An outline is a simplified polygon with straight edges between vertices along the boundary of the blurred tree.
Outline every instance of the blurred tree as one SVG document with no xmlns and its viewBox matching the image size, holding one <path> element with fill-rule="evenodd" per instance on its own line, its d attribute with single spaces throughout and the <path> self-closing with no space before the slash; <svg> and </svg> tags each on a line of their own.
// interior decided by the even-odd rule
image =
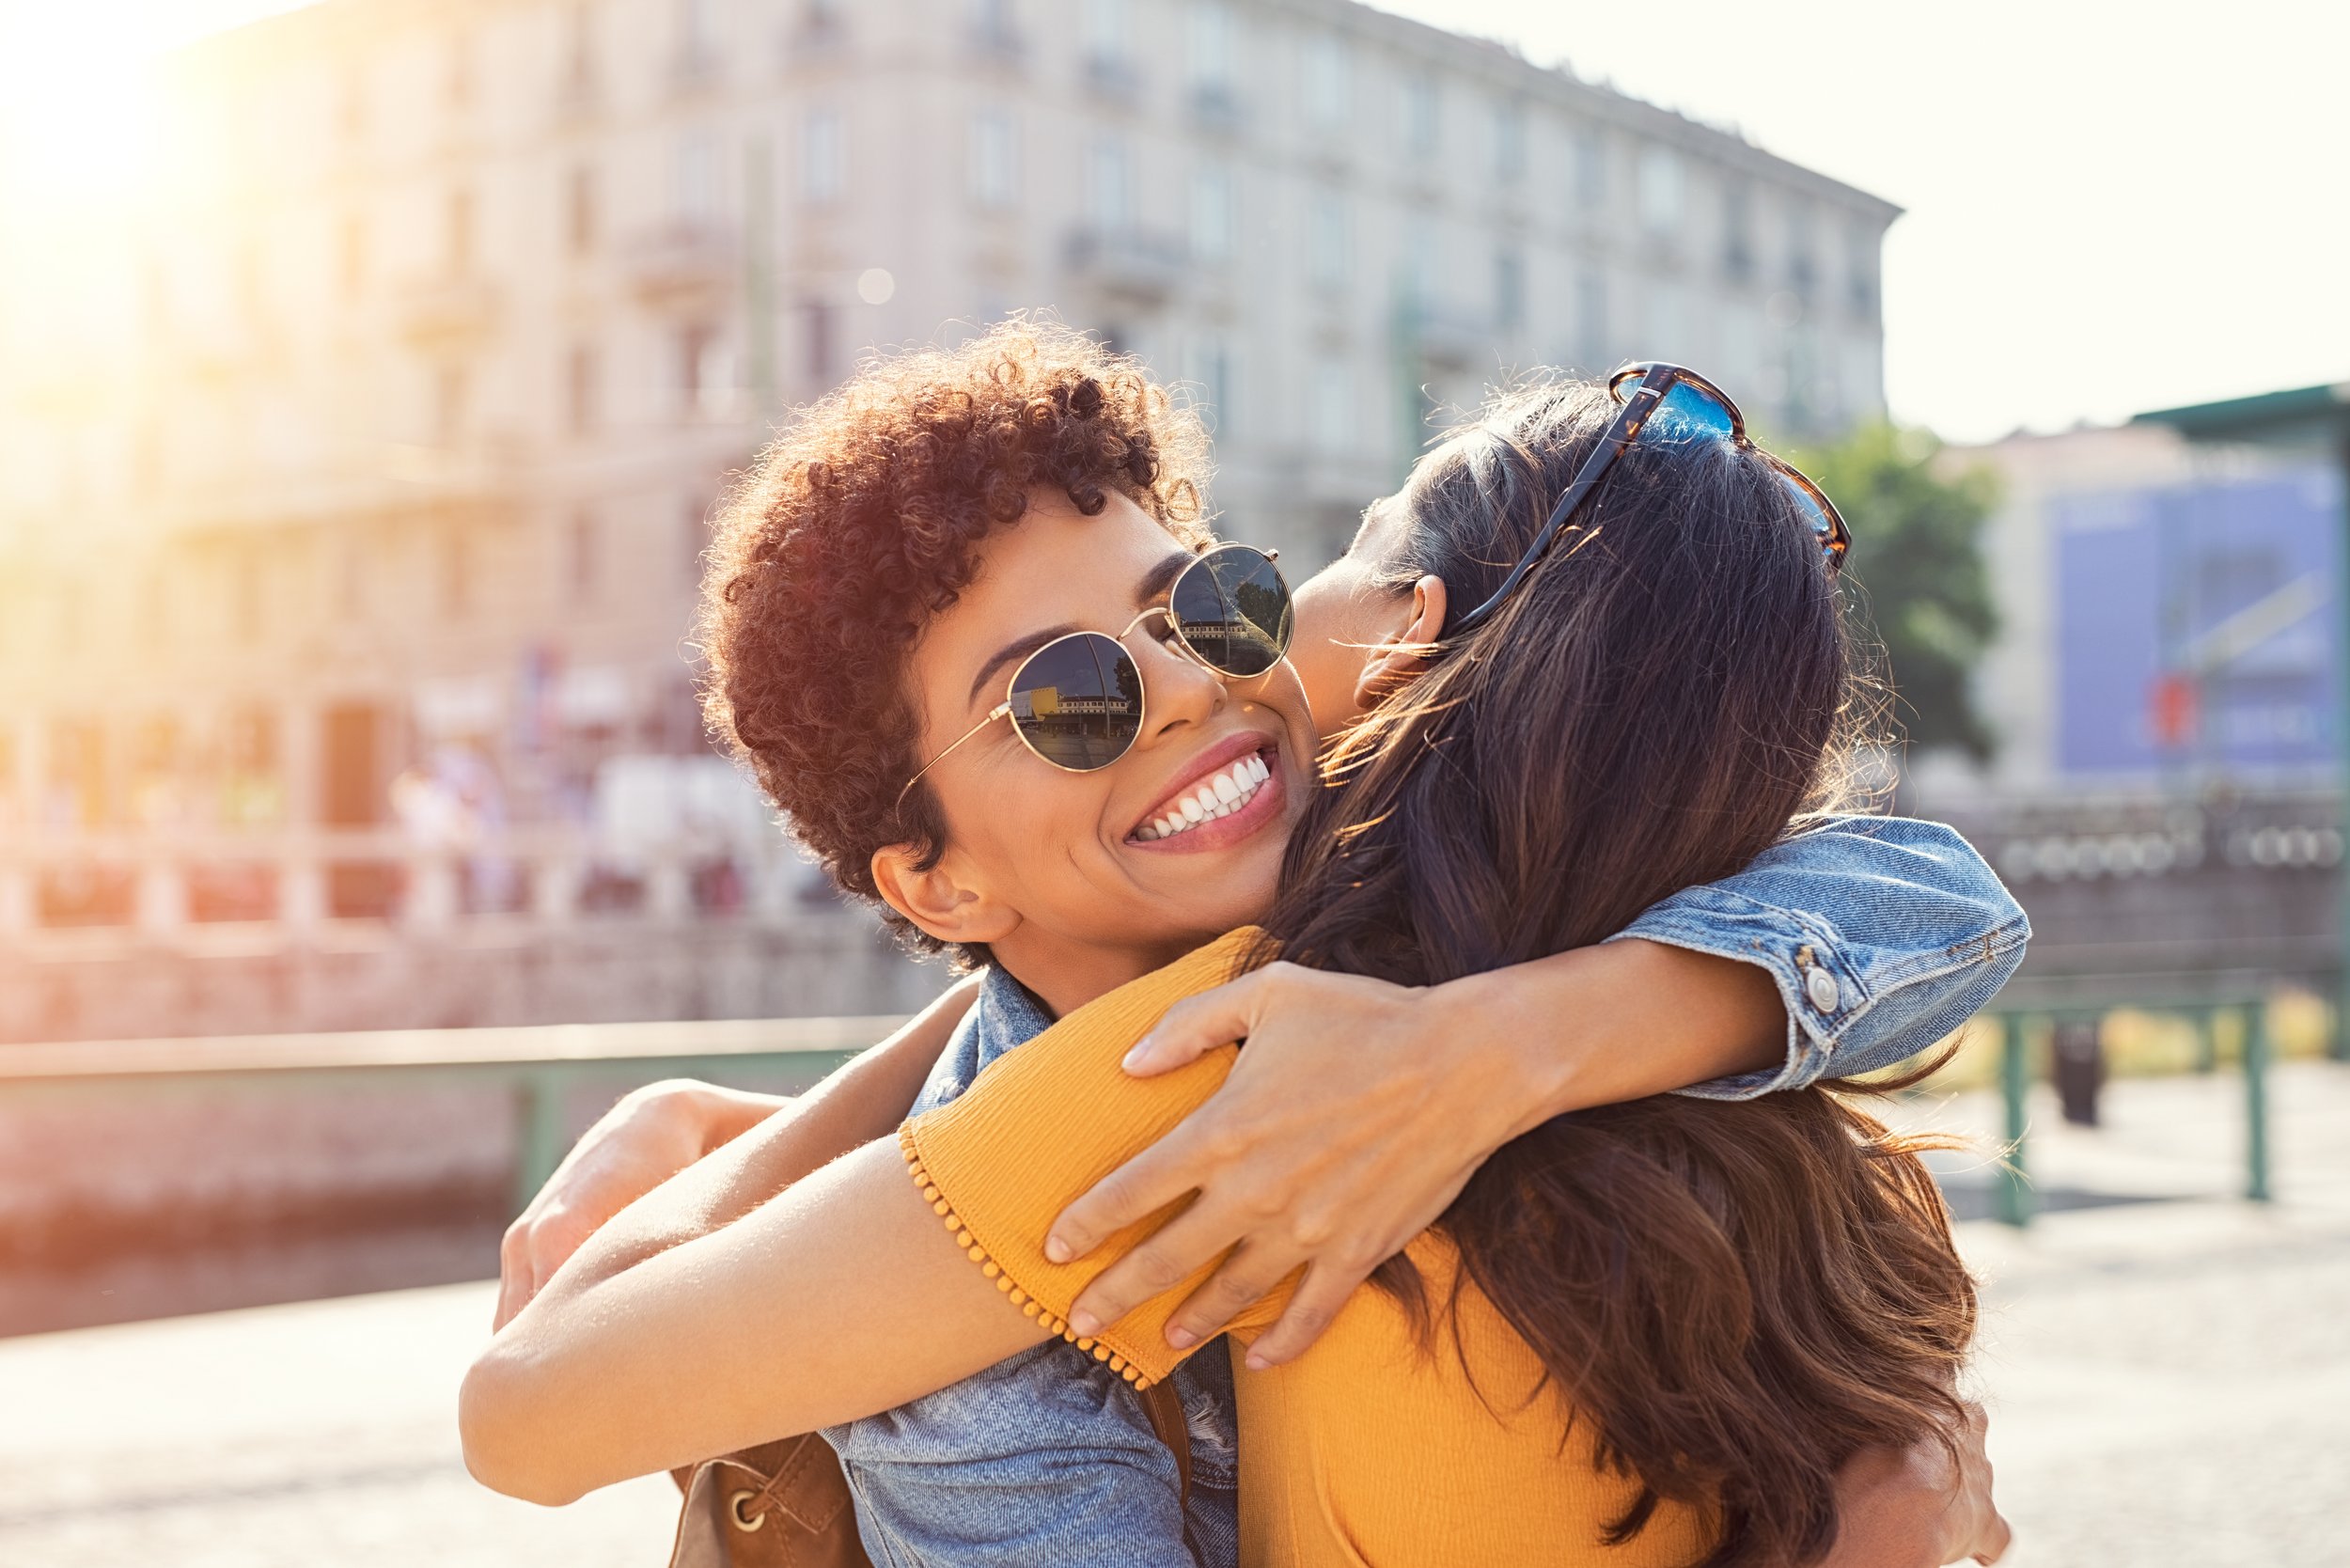
<svg viewBox="0 0 2350 1568">
<path fill-rule="evenodd" d="M 1909 743 L 1916 747 L 1955 746 L 1978 760 L 1989 760 L 1998 741 L 1975 706 L 1970 674 L 2000 623 L 1983 558 L 1982 525 L 1998 500 L 1997 476 L 1981 466 L 1955 473 L 1938 460 L 1943 445 L 1930 432 L 1880 421 L 1861 427 L 1834 446 L 1802 452 L 1793 461 L 1834 500 L 1855 537 L 1849 579 L 1860 589 L 1854 602 L 1885 648 L 1898 713 Z"/>
</svg>

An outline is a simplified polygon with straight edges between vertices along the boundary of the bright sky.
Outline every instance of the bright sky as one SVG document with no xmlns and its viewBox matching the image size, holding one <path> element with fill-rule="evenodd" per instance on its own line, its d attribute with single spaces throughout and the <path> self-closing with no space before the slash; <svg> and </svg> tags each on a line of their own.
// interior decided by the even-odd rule
<svg viewBox="0 0 2350 1568">
<path fill-rule="evenodd" d="M 1735 122 L 1759 146 L 1904 205 L 1885 252 L 1888 396 L 1896 416 L 1964 441 L 2284 387 L 2350 380 L 2350 5 L 2342 0 L 1975 0 L 1965 6 L 1849 0 L 1380 0 L 1386 8 L 1516 43 L 1526 53 L 1711 122 Z"/>
<path fill-rule="evenodd" d="M 2342 0 L 1974 0 L 1967 8 L 1842 0 L 1387 0 L 1389 8 L 1514 42 L 1537 62 L 1567 58 L 1578 71 L 1709 121 L 1737 123 L 1759 145 L 1894 200 L 1909 210 L 1889 234 L 1886 262 L 1888 395 L 1896 416 L 1963 440 L 2350 377 L 2350 177 L 2342 134 L 2350 7 Z M 9 133 L 42 141 L 42 160 L 97 184 L 130 163 L 139 127 L 129 113 L 139 59 L 212 29 L 288 8 L 299 0 L 0 0 L 0 157 Z M 69 126 L 79 151 L 59 161 L 56 140 Z"/>
</svg>

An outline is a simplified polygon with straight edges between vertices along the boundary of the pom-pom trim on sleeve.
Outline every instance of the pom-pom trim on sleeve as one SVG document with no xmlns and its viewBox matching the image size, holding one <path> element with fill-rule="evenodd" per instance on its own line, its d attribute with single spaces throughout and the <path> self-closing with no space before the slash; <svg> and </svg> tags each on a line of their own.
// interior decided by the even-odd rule
<svg viewBox="0 0 2350 1568">
<path fill-rule="evenodd" d="M 1066 1321 L 1046 1310 L 1035 1298 L 1024 1291 L 975 1238 L 927 1172 L 908 1125 L 900 1130 L 901 1149 L 909 1175 L 956 1244 L 1007 1298 L 1026 1315 L 1108 1366 L 1138 1389 L 1150 1388 L 1154 1380 L 1143 1374 L 1140 1369 L 1093 1338 L 1078 1336 Z"/>
</svg>

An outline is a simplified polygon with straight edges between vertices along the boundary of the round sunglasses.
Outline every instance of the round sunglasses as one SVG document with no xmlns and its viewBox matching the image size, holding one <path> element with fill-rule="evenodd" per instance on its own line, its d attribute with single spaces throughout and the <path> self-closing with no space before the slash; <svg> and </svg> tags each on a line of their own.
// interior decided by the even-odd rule
<svg viewBox="0 0 2350 1568">
<path fill-rule="evenodd" d="M 1010 719 L 1020 741 L 1041 760 L 1065 772 L 1090 772 L 1111 765 L 1128 751 L 1142 729 L 1145 696 L 1142 672 L 1122 643 L 1144 621 L 1164 618 L 1176 646 L 1211 672 L 1226 679 L 1247 679 L 1267 673 L 1286 655 L 1292 641 L 1293 618 L 1291 591 L 1276 565 L 1277 554 L 1230 543 L 1215 547 L 1188 563 L 1172 582 L 1167 603 L 1143 611 L 1117 636 L 1087 630 L 1059 636 L 1028 655 L 1013 671 L 1006 698 L 968 730 L 932 758 L 902 786 L 898 802 L 937 763 L 998 719 Z"/>
<path fill-rule="evenodd" d="M 1756 446 L 1747 435 L 1742 414 L 1725 392 L 1693 370 L 1665 362 L 1636 362 L 1612 372 L 1606 386 L 1622 411 L 1556 504 L 1542 530 L 1500 587 L 1485 601 L 1451 624 L 1449 636 L 1469 632 L 1492 617 L 1546 553 L 1574 511 L 1597 490 L 1625 450 L 1647 430 L 1667 440 L 1722 439 L 1759 454 L 1774 468 L 1819 543 L 1831 576 L 1840 571 L 1851 544 L 1849 530 L 1831 501 L 1819 487 L 1792 465 Z"/>
</svg>

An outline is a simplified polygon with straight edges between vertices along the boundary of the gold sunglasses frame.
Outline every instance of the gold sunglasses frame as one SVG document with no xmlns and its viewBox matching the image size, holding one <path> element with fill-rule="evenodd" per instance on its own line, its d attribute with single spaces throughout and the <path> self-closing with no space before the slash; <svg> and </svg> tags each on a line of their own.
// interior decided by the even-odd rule
<svg viewBox="0 0 2350 1568">
<path fill-rule="evenodd" d="M 1062 644 L 1093 636 L 1104 636 L 1119 647 L 1120 654 L 1136 664 L 1140 702 L 1136 722 L 1138 735 L 1148 714 L 1148 687 L 1139 665 L 1123 642 L 1139 626 L 1154 618 L 1165 618 L 1170 626 L 1174 645 L 1190 660 L 1223 682 L 1262 680 L 1288 660 L 1288 644 L 1271 666 L 1255 676 L 1241 676 L 1223 670 L 1200 654 L 1184 635 L 1171 605 L 1175 583 L 1169 583 L 1169 603 L 1143 609 L 1117 635 L 1085 629 L 1054 638 L 1025 656 L 1007 677 L 1006 698 L 918 769 L 905 783 L 892 807 L 900 806 L 916 783 L 949 755 L 992 725 L 1014 714 L 1010 696 L 1029 664 Z M 1098 772 L 1101 768 L 1073 768 L 1048 758 L 1015 722 L 1012 729 L 1024 747 L 1043 763 L 1064 773 Z M 1227 543 L 1203 552 L 1176 577 L 1176 583 L 1222 548 L 1256 548 Z M 1277 568 L 1278 550 L 1262 550 L 1257 552 Z M 1125 756 L 1123 752 L 1101 767 L 1112 766 Z"/>
</svg>

